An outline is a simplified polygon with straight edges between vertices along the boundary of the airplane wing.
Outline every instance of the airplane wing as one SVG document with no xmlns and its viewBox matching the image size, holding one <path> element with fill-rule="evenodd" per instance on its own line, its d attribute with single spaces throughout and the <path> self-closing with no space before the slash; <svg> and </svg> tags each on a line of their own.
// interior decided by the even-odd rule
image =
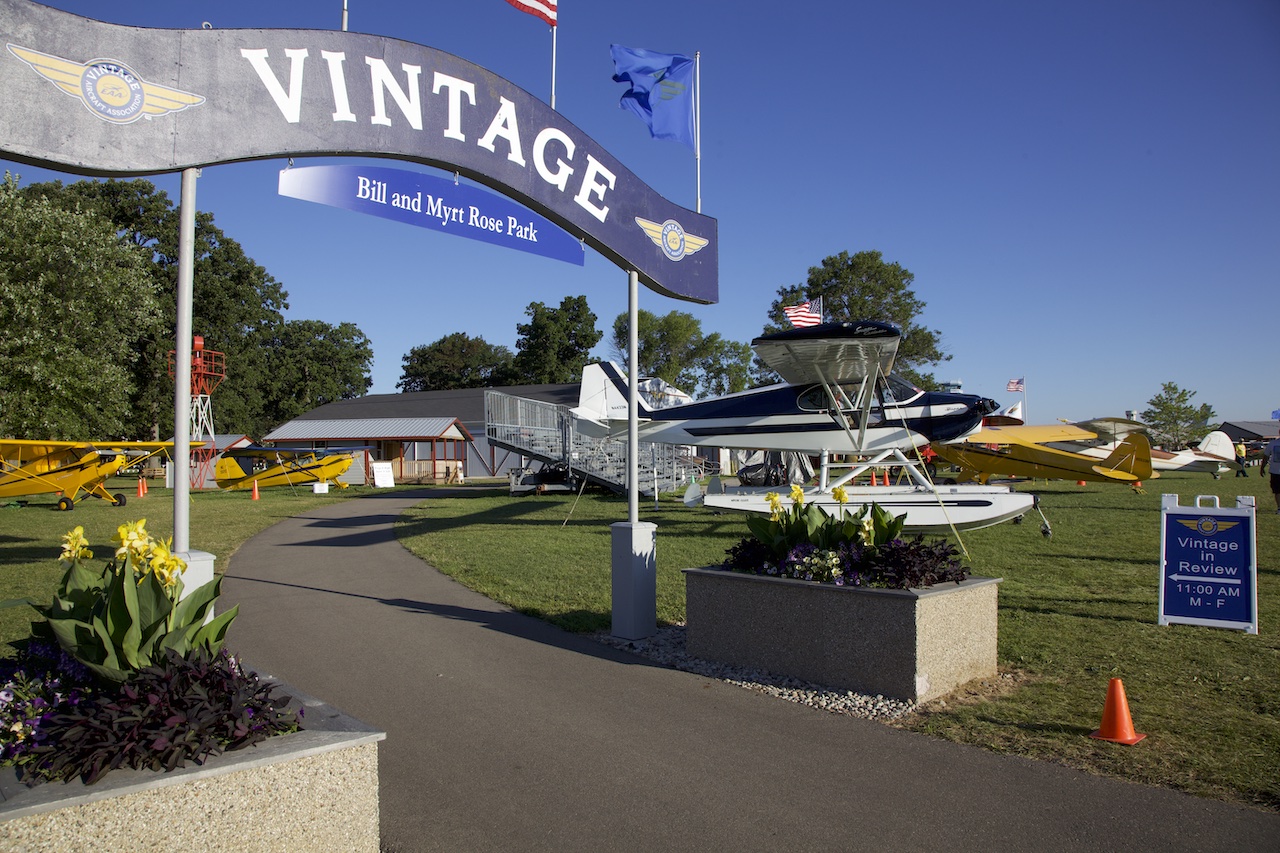
<svg viewBox="0 0 1280 853">
<path fill-rule="evenodd" d="M 56 452 L 79 449 L 92 449 L 91 442 L 77 441 L 3 439 L 0 443 L 0 458 L 45 456 Z"/>
<path fill-rule="evenodd" d="M 780 375 L 785 382 L 795 385 L 860 381 L 868 376 L 887 375 L 891 372 L 900 338 L 900 330 L 886 323 L 863 321 L 854 323 L 828 323 L 810 327 L 792 329 L 752 340 L 752 347 L 765 364 Z"/>
<path fill-rule="evenodd" d="M 1076 422 L 1075 426 L 1085 430 L 1091 431 L 1101 438 L 1109 442 L 1119 442 L 1129 435 L 1142 432 L 1147 429 L 1146 425 L 1140 422 L 1121 418 L 1105 417 Z"/>
<path fill-rule="evenodd" d="M 987 426 L 975 433 L 965 436 L 964 441 L 975 444 L 1004 444 L 1037 445 L 1051 442 L 1084 441 L 1095 438 L 1096 434 L 1073 424 Z"/>
</svg>

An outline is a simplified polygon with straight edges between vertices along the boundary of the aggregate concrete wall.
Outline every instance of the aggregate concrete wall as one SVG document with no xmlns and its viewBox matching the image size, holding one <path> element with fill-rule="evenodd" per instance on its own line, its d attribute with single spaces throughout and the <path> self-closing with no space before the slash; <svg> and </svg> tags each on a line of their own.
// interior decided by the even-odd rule
<svg viewBox="0 0 1280 853">
<path fill-rule="evenodd" d="M 889 590 L 846 587 L 709 569 L 686 569 L 687 651 L 693 656 L 736 665 L 749 666 L 839 689 L 920 702 L 943 696 L 971 679 L 996 675 L 997 597 L 999 578 L 971 578 L 965 582 L 915 590 Z"/>
</svg>

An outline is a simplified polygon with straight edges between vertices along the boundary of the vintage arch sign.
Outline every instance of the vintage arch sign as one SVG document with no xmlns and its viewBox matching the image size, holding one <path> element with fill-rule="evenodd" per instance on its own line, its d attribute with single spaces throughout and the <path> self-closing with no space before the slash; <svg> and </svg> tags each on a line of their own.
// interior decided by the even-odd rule
<svg viewBox="0 0 1280 853">
<path fill-rule="evenodd" d="M 718 223 L 663 198 L 562 115 L 508 81 L 468 61 L 431 48 L 391 38 L 324 30 L 166 30 L 106 24 L 22 0 L 0 0 L 0 152 L 16 160 L 85 175 L 108 176 L 147 175 L 244 160 L 314 155 L 372 155 L 402 159 L 458 173 L 501 192 L 555 223 L 623 268 L 636 271 L 641 283 L 666 296 L 702 303 L 718 302 Z"/>
</svg>

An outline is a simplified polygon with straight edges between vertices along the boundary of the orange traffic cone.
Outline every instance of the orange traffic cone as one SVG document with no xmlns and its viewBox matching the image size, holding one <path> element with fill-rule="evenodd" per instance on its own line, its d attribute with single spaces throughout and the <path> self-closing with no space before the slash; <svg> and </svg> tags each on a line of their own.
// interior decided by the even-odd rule
<svg viewBox="0 0 1280 853">
<path fill-rule="evenodd" d="M 145 494 L 145 488 L 143 479 L 139 477 L 137 488 L 137 498 L 142 498 Z"/>
<path fill-rule="evenodd" d="M 1132 722 L 1122 681 L 1118 678 L 1111 678 L 1106 699 L 1101 728 L 1091 733 L 1090 737 L 1129 745 L 1135 744 L 1146 737 L 1146 734 L 1136 733 Z"/>
<path fill-rule="evenodd" d="M 255 501 L 260 500 L 258 483 L 255 479 L 254 483 L 253 481 L 251 500 Z"/>
<path fill-rule="evenodd" d="M 1087 481 L 1083 480 L 1078 480 L 1076 483 L 1077 486 L 1082 486 L 1082 487 L 1087 485 Z"/>
</svg>

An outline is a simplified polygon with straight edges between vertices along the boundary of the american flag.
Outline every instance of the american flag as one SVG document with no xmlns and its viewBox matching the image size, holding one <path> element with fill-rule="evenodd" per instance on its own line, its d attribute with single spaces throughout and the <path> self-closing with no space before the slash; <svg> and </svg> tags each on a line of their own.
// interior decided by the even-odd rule
<svg viewBox="0 0 1280 853">
<path fill-rule="evenodd" d="M 1009 392 L 1025 392 L 1025 377 L 1021 378 L 1010 379 L 1007 384 L 1006 391 Z"/>
<path fill-rule="evenodd" d="M 795 306 L 784 306 L 783 311 L 786 317 L 793 326 L 799 328 L 819 325 L 822 321 L 822 301 L 819 297 Z"/>
<path fill-rule="evenodd" d="M 539 17 L 553 27 L 557 26 L 557 0 L 506 0 L 510 5 L 519 10 Z"/>
</svg>

